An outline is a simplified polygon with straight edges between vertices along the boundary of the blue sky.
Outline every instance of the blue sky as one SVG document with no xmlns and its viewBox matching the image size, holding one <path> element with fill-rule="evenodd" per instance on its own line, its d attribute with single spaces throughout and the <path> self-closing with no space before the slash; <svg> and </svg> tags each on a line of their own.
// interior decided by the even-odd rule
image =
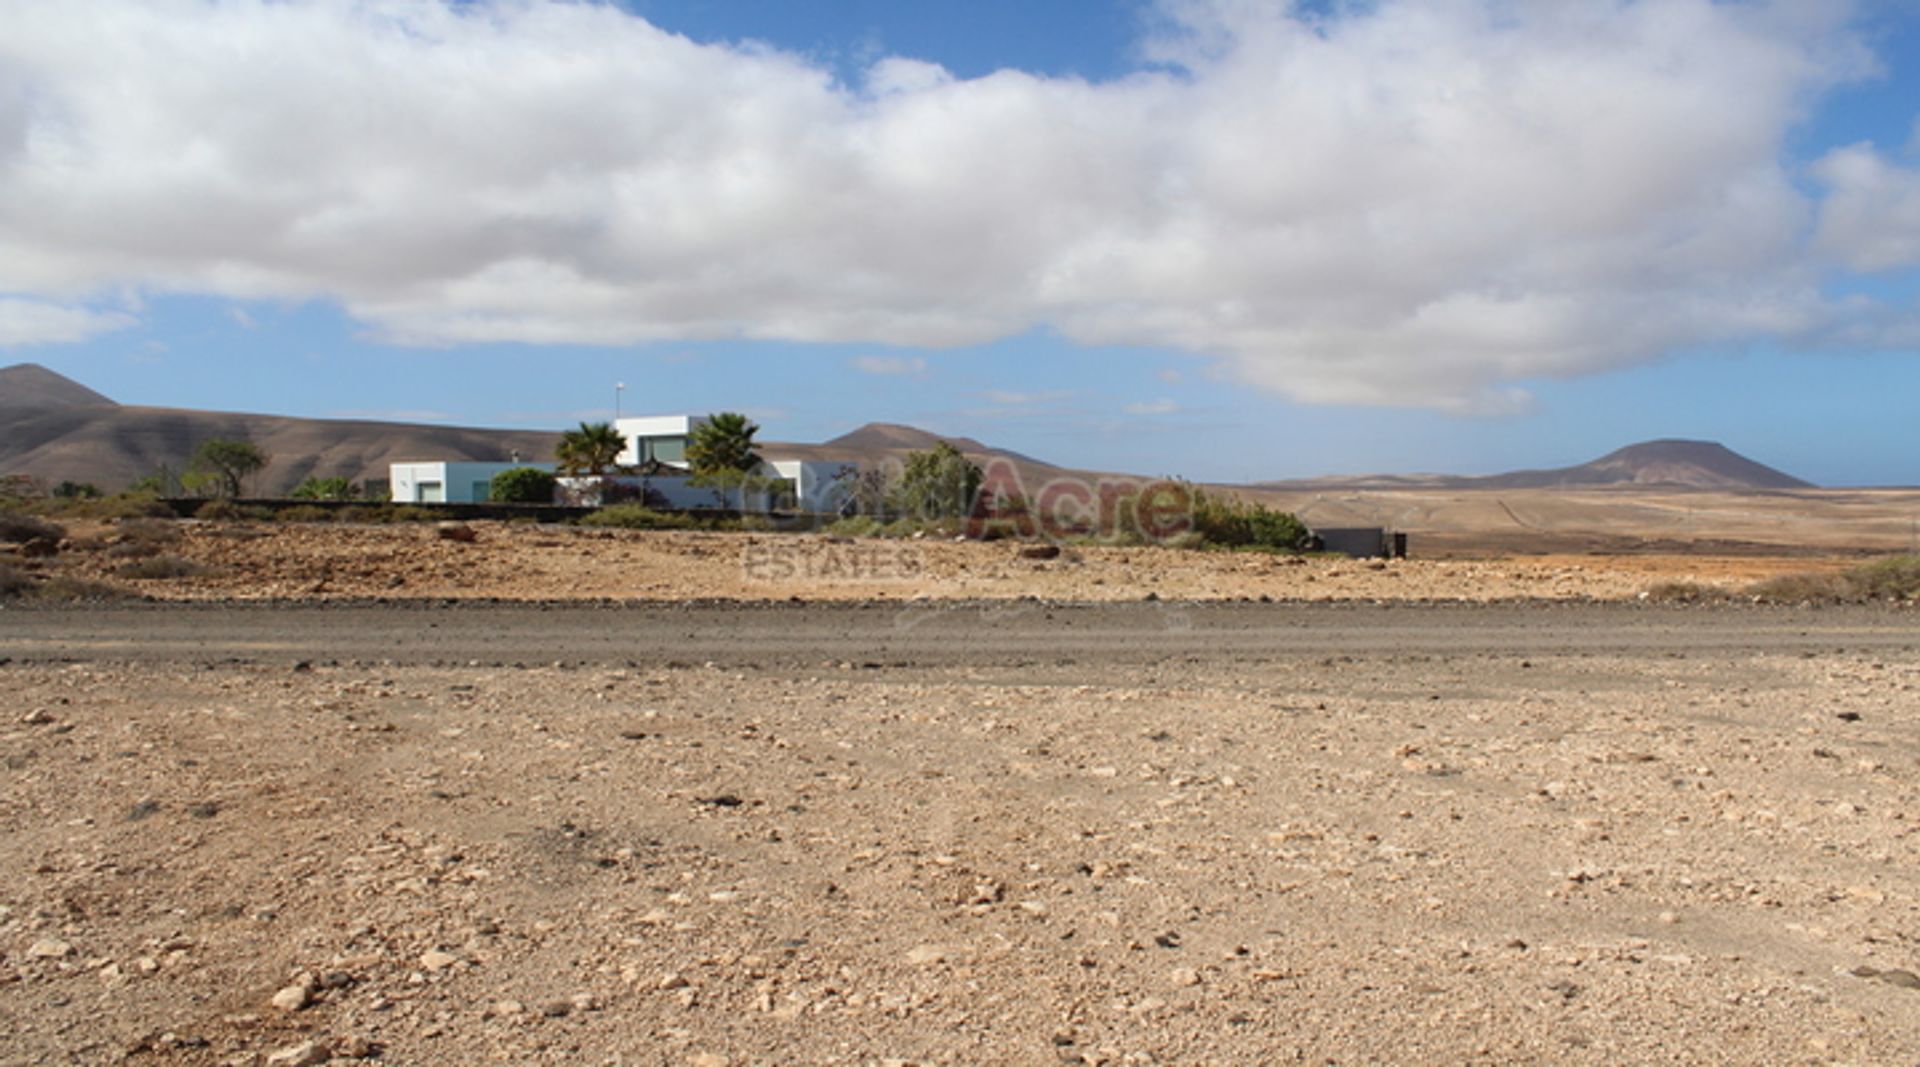
<svg viewBox="0 0 1920 1067">
<path fill-rule="evenodd" d="M 1704 437 L 1821 484 L 1920 484 L 1920 154 L 1920 14 L 1907 4 L 1777 3 L 1412 4 L 966 3 L 630 0 L 625 4 L 209 4 L 130 1 L 79 33 L 56 4 L 19 9 L 0 64 L 0 361 L 36 361 L 132 404 L 552 428 L 623 411 L 746 410 L 772 439 L 822 440 L 870 420 L 910 423 L 1081 466 L 1234 481 L 1370 471 L 1482 472 L 1573 463 L 1651 436 Z"/>
</svg>

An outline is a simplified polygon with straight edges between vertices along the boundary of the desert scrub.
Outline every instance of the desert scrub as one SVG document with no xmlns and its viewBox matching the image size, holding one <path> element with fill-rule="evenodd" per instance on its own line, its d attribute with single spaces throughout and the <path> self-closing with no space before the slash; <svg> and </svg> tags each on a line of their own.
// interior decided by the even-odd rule
<svg viewBox="0 0 1920 1067">
<path fill-rule="evenodd" d="M 1778 603 L 1864 602 L 1877 600 L 1910 601 L 1920 597 L 1920 556 L 1904 555 L 1879 560 L 1855 567 L 1841 574 L 1805 573 L 1784 575 L 1758 583 L 1747 591 L 1755 599 Z"/>
<path fill-rule="evenodd" d="M 1660 603 L 1710 603 L 1728 600 L 1732 594 L 1722 588 L 1698 582 L 1674 580 L 1657 583 L 1643 591 L 1640 599 Z"/>
<path fill-rule="evenodd" d="M 18 511 L 0 511 L 0 542 L 23 543 L 38 539 L 58 541 L 65 536 L 66 531 L 62 526 L 33 515 Z"/>
<path fill-rule="evenodd" d="M 638 504 L 617 504 L 602 508 L 581 517 L 578 522 L 581 526 L 649 530 L 679 530 L 696 528 L 699 524 L 691 517 L 680 513 L 660 512 Z"/>
<path fill-rule="evenodd" d="M 296 505 L 279 509 L 274 515 L 275 521 L 286 523 L 313 523 L 334 521 L 335 513 L 328 509 L 312 505 Z"/>
<path fill-rule="evenodd" d="M 146 580 L 168 580 L 203 576 L 211 572 L 205 565 L 178 556 L 161 554 L 129 563 L 115 570 L 116 575 L 123 578 Z"/>
<path fill-rule="evenodd" d="M 272 512 L 268 509 L 256 506 L 241 505 L 227 499 L 213 499 L 200 506 L 195 513 L 196 518 L 208 521 L 260 521 L 272 518 Z"/>
<path fill-rule="evenodd" d="M 129 595 L 126 590 L 109 584 L 57 574 L 41 581 L 12 565 L 0 564 L 0 600 L 23 599 L 54 601 L 105 600 L 124 598 Z"/>
</svg>

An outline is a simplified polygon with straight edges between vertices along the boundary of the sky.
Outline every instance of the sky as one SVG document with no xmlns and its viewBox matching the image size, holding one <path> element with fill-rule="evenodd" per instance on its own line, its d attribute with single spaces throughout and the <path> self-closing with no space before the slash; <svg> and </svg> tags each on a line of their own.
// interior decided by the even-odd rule
<svg viewBox="0 0 1920 1067">
<path fill-rule="evenodd" d="M 1707 438 L 1821 485 L 1920 485 L 1920 4 L 1909 0 L 1025 0 L 906 4 L 888 0 L 0 0 L 0 363 L 37 362 L 131 404 L 550 429 L 625 414 L 744 410 L 771 440 L 821 441 L 869 421 L 904 422 L 1076 466 L 1232 482 L 1370 471 L 1474 473 L 1571 464 L 1649 437 Z"/>
</svg>

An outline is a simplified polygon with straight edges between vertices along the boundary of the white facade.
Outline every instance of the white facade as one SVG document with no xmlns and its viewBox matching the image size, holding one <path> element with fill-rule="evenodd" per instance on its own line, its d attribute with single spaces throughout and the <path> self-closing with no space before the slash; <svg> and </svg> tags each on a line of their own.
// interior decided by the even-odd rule
<svg viewBox="0 0 1920 1067">
<path fill-rule="evenodd" d="M 504 462 L 436 462 L 395 463 L 390 465 L 390 498 L 397 503 L 483 503 L 488 501 L 492 477 L 506 470 L 529 466 L 551 471 L 553 465 Z"/>
<path fill-rule="evenodd" d="M 694 429 L 709 420 L 703 416 L 670 415 L 623 418 L 616 420 L 614 427 L 628 442 L 616 462 L 622 466 L 636 466 L 651 460 L 667 465 L 685 468 L 688 464 L 685 455 L 687 441 Z"/>
</svg>

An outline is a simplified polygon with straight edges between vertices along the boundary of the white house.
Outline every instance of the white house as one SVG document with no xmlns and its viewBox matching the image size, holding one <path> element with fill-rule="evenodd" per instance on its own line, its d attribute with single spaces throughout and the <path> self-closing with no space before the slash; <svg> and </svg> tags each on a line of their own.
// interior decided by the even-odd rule
<svg viewBox="0 0 1920 1067">
<path fill-rule="evenodd" d="M 554 465 L 505 462 L 434 461 L 390 464 L 390 499 L 398 503 L 483 503 L 489 500 L 492 477 L 500 472 L 519 467 L 532 466 L 551 471 Z"/>
<path fill-rule="evenodd" d="M 823 514 L 838 513 L 850 492 L 855 468 L 847 463 L 764 457 L 756 476 L 788 482 L 784 488 L 746 493 L 693 484 L 686 452 L 691 433 L 709 420 L 704 416 L 668 415 L 616 419 L 614 427 L 628 442 L 616 461 L 621 468 L 650 468 L 649 474 L 622 474 L 599 478 L 560 478 L 562 499 L 592 507 L 600 503 L 607 483 L 636 490 L 631 494 L 659 506 L 680 509 L 732 509 L 761 512 L 788 508 Z M 554 471 L 554 464 L 454 462 L 418 462 L 391 464 L 391 499 L 404 503 L 486 503 L 493 475 L 523 465 Z"/>
<path fill-rule="evenodd" d="M 639 466 L 650 461 L 669 466 L 687 468 L 686 450 L 688 440 L 695 429 L 709 420 L 703 416 L 670 415 L 623 418 L 614 421 L 615 429 L 627 439 L 627 446 L 616 461 L 623 466 Z"/>
</svg>

